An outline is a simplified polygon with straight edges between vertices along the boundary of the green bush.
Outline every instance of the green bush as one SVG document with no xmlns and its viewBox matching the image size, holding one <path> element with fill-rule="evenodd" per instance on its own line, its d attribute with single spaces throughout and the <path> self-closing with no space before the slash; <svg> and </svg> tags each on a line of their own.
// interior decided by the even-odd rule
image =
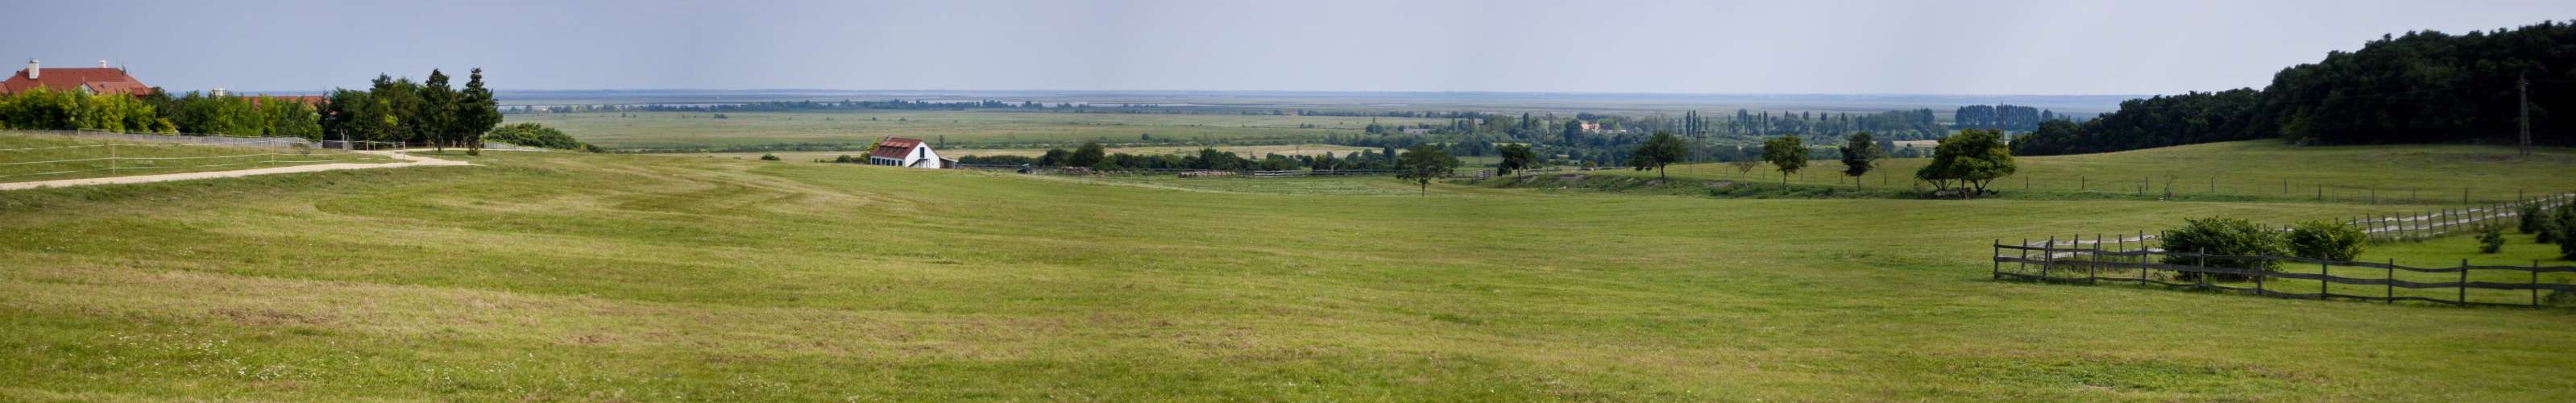
<svg viewBox="0 0 2576 403">
<path fill-rule="evenodd" d="M 2366 233 L 2360 228 L 2343 223 L 2324 221 L 2310 221 L 2295 226 L 2287 235 L 2288 247 L 2294 256 L 2325 260 L 2348 261 L 2360 256 L 2367 238 Z"/>
<path fill-rule="evenodd" d="M 2548 223 L 2547 216 L 2547 211 L 2543 210 L 2537 202 L 2523 204 L 2519 209 L 2518 214 L 2519 219 L 2518 232 L 2522 234 L 2535 234 L 2543 231 Z"/>
<path fill-rule="evenodd" d="M 2505 242 L 2503 232 L 2500 225 L 2488 225 L 2481 228 L 2477 239 L 2480 245 L 2480 253 L 2490 254 L 2499 253 L 2501 248 Z"/>
<path fill-rule="evenodd" d="M 765 154 L 758 159 L 765 161 L 780 161 L 781 158 L 773 154 Z"/>
<path fill-rule="evenodd" d="M 2559 247 L 2563 259 L 2576 260 L 2576 236 L 2569 233 L 2576 230 L 2576 204 L 2568 204 L 2560 207 L 2551 217 L 2550 231 L 2555 235 L 2553 240 Z"/>
<path fill-rule="evenodd" d="M 2542 209 L 2522 217 L 2525 223 L 2534 228 L 2535 242 L 2543 244 L 2554 244 L 2563 233 L 2562 228 L 2558 223 L 2562 217 L 2553 210 Z"/>
<path fill-rule="evenodd" d="M 2244 220 L 2219 218 L 2189 219 L 2184 227 L 2162 232 L 2160 241 L 2167 252 L 2230 256 L 2284 255 L 2286 242 L 2281 233 Z M 2162 259 L 2164 263 L 2210 267 L 2270 270 L 2278 263 L 2267 259 L 2208 259 L 2193 257 L 2167 255 Z M 2224 281 L 2242 280 L 2246 276 L 2232 275 L 2216 275 L 2212 278 Z M 2193 273 L 2184 273 L 2183 279 L 2197 279 Z"/>
</svg>

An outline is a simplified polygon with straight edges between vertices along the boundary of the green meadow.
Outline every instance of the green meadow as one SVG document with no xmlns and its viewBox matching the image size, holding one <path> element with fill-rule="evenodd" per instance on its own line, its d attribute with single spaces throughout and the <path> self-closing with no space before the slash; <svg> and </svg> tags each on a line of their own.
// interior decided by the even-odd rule
<svg viewBox="0 0 2576 403">
<path fill-rule="evenodd" d="M 469 158 L 477 166 L 340 171 L 164 183 L 0 192 L 0 389 L 10 400 L 1694 400 L 2366 400 L 2537 401 L 2565 399 L 2576 382 L 2576 309 L 2470 308 L 2278 299 L 2117 286 L 2048 285 L 1987 280 L 1993 240 L 2163 229 L 2190 217 L 2237 217 L 2272 223 L 2444 208 L 2446 200 L 2370 202 L 2271 195 L 2160 200 L 2041 188 L 1978 201 L 1895 197 L 1712 197 L 1706 192 L 1523 188 L 1436 181 L 1425 196 L 1395 178 L 1194 179 L 1153 176 L 1063 177 L 704 157 L 492 152 Z M 2021 158 L 2030 176 L 2229 172 L 2257 180 L 2470 189 L 2477 194 L 2576 189 L 2567 149 L 2514 159 L 2505 148 L 2458 146 L 2294 148 L 2260 143 L 2229 143 L 2100 155 Z M 2378 246 L 2367 257 L 2436 263 L 2474 256 L 2465 241 L 2440 240 Z M 1691 181 L 1779 181 L 1761 170 L 1744 179 L 1710 165 L 1672 172 Z M 689 140 L 637 131 L 588 141 L 629 145 Z M 2495 260 L 2546 258 L 2525 236 Z M 1798 188 L 1838 188 L 1819 171 Z"/>
</svg>

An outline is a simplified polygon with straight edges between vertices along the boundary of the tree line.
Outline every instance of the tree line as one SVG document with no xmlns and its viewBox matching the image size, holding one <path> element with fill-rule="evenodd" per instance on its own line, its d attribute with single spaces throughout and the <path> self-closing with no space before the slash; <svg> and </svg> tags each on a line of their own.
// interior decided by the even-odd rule
<svg viewBox="0 0 2576 403">
<path fill-rule="evenodd" d="M 317 102 L 298 97 L 219 95 L 191 92 L 175 98 L 158 88 L 141 95 L 96 95 L 80 92 L 53 92 L 40 89 L 0 96 L 0 128 L 22 129 L 85 130 L 203 135 L 295 137 L 317 140 L 387 141 L 440 147 L 459 146 L 478 151 L 482 136 L 502 120 L 493 92 L 485 86 L 481 69 L 476 68 L 463 88 L 450 86 L 450 77 L 435 69 L 423 83 L 381 75 L 365 90 L 336 89 Z"/>
<path fill-rule="evenodd" d="M 313 138 L 320 133 L 316 109 L 298 99 L 277 97 L 214 95 L 191 92 L 175 98 L 156 88 L 143 95 L 97 95 L 84 92 L 60 92 L 36 88 L 21 93 L 0 95 L 0 128 L 46 130 L 97 130 L 114 132 L 246 136 L 297 137 Z"/>
<path fill-rule="evenodd" d="M 2516 144 L 2526 123 L 2535 145 L 2576 146 L 2576 132 L 2567 131 L 2569 120 L 2554 111 L 2576 111 L 2576 24 L 2553 21 L 2515 28 L 2454 35 L 2435 31 L 2417 31 L 2370 41 L 2357 51 L 2331 51 L 2322 61 L 2283 68 L 2265 88 L 2163 96 L 2123 102 L 2119 110 L 2080 124 L 2042 126 L 2015 141 L 2014 152 L 2025 155 L 2089 153 L 2218 141 L 2275 138 L 2298 144 L 2467 143 Z"/>
</svg>

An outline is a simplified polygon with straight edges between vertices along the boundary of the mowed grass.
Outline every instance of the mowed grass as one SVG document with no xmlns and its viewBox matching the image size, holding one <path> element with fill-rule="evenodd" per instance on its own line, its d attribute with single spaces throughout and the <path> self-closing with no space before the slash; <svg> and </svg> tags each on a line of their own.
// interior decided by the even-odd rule
<svg viewBox="0 0 2576 403">
<path fill-rule="evenodd" d="M 897 136 L 943 142 L 956 149 L 975 148 L 1019 149 L 1074 146 L 1087 141 L 1110 143 L 1177 141 L 1207 143 L 1223 141 L 1233 144 L 1283 144 L 1320 143 L 1329 136 L 1351 137 L 1360 133 L 1373 118 L 1274 115 L 1076 113 L 984 110 L 951 111 L 862 110 L 854 111 L 765 112 L 725 113 L 728 119 L 712 119 L 710 113 L 630 112 L 541 114 L 513 114 L 506 117 L 509 123 L 537 123 L 560 129 L 586 142 L 610 149 L 705 150 L 786 144 L 848 145 L 860 150 L 886 136 Z M 1386 125 L 1447 124 L 1443 119 L 1374 118 Z"/>
<path fill-rule="evenodd" d="M 2169 185 L 2173 199 L 2223 201 L 2317 201 L 2348 203 L 2412 204 L 2462 204 L 2465 190 L 2468 203 L 2496 203 L 2553 192 L 2576 190 L 2576 149 L 2541 148 L 2532 156 L 2519 156 L 2513 147 L 2466 145 L 2418 145 L 2299 147 L 2268 139 L 2084 155 L 2016 157 L 2018 173 L 1991 185 L 2009 197 L 2086 198 L 2164 198 Z M 1770 164 L 1763 164 L 1746 173 L 1724 164 L 1688 164 L 1667 167 L 1669 176 L 1686 179 L 1779 183 L 1783 178 Z M 1930 161 L 1924 158 L 1882 160 L 1882 167 L 1859 179 L 1863 189 L 1929 189 L 1912 181 L 1913 173 Z M 1841 174 L 1844 165 L 1835 160 L 1815 160 L 1803 171 L 1786 179 L 1793 184 L 1852 187 L 1852 179 Z M 1654 176 L 1655 172 L 1612 171 L 1616 174 Z"/>
<path fill-rule="evenodd" d="M 391 158 L 342 151 L 239 145 L 120 141 L 39 134 L 0 133 L 0 182 L 17 182 L 230 170 L 343 162 L 391 162 Z"/>
<path fill-rule="evenodd" d="M 789 162 L 563 153 L 486 153 L 474 166 L 352 171 L 0 193 L 0 357 L 0 395 L 26 399 L 405 400 L 1555 400 L 2557 400 L 2576 386 L 2576 312 L 2564 309 L 2469 309 L 2257 298 L 2131 288 L 1986 281 L 1992 238 L 2165 227 L 2185 217 L 2326 218 L 2395 208 L 2352 203 L 2045 200 L 1752 199 L 1522 191 L 1435 183 L 1428 197 L 1391 178 L 1298 179 L 1292 182 L 1087 179 Z M 2540 187 L 2562 179 L 2507 176 L 2458 183 Z M 2435 160 L 2407 169 L 2454 170 L 2486 165 Z M 1261 192 L 1275 182 L 1309 192 Z"/>
</svg>

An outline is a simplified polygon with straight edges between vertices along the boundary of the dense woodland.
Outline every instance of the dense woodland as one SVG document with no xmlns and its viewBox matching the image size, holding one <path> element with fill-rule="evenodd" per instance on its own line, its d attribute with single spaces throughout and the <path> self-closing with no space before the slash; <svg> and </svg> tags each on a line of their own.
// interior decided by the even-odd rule
<svg viewBox="0 0 2576 403">
<path fill-rule="evenodd" d="M 2321 62 L 2284 68 L 2263 90 L 2246 89 L 2156 97 L 2124 102 L 2117 111 L 2081 124 L 2044 124 L 2013 142 L 2015 155 L 2046 155 L 2103 152 L 2217 141 L 2275 138 L 2303 144 L 2461 143 L 2518 144 L 2522 113 L 2527 105 L 2533 142 L 2540 145 L 2576 146 L 2576 135 L 2567 130 L 2576 110 L 2576 26 L 2561 22 L 2547 22 L 2510 30 L 2480 31 L 2459 35 L 2425 31 L 2382 37 L 2353 52 L 2330 52 Z"/>
</svg>

